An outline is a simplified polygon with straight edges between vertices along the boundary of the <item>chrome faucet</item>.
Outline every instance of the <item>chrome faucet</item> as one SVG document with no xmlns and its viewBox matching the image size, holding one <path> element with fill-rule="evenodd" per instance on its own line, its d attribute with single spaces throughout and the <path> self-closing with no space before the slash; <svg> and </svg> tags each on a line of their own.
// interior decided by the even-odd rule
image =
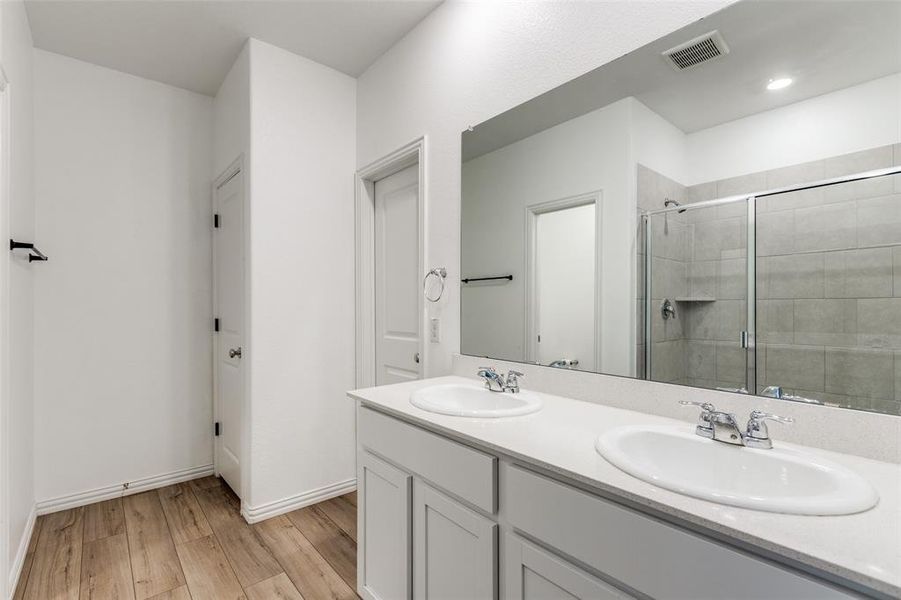
<svg viewBox="0 0 901 600">
<path fill-rule="evenodd" d="M 679 401 L 682 406 L 698 406 L 701 410 L 696 428 L 696 434 L 702 437 L 734 445 L 740 445 L 752 448 L 765 449 L 773 448 L 765 420 L 771 420 L 786 424 L 794 422 L 793 418 L 780 416 L 755 410 L 751 414 L 744 433 L 740 429 L 735 414 L 717 411 L 713 404 L 688 401 Z"/>
<path fill-rule="evenodd" d="M 496 392 L 505 392 L 518 393 L 520 390 L 518 378 L 525 375 L 519 371 L 509 370 L 507 376 L 505 377 L 497 373 L 493 367 L 480 367 L 477 375 L 485 380 L 486 387 L 489 391 Z"/>
</svg>

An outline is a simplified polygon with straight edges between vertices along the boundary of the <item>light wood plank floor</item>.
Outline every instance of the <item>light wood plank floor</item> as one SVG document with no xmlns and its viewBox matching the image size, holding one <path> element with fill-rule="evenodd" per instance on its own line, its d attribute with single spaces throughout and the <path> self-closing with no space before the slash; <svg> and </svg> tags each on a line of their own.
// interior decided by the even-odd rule
<svg viewBox="0 0 901 600">
<path fill-rule="evenodd" d="M 30 544 L 14 600 L 321 600 L 356 600 L 356 496 L 355 492 L 249 526 L 239 514 L 239 498 L 220 480 L 212 476 L 151 491 L 39 517 Z"/>
</svg>

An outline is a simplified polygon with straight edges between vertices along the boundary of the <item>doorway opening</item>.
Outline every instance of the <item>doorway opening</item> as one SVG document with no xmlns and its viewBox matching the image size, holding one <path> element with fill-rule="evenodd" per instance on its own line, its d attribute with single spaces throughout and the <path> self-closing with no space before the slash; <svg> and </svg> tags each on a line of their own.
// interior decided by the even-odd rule
<svg viewBox="0 0 901 600">
<path fill-rule="evenodd" d="M 527 361 L 562 368 L 598 371 L 600 355 L 600 226 L 601 222 L 600 191 L 527 207 L 526 336 Z"/>
</svg>

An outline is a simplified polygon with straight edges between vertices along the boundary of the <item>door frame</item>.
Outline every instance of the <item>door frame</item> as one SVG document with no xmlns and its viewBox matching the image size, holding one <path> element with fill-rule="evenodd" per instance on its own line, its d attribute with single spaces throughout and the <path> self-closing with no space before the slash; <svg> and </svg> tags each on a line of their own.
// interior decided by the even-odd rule
<svg viewBox="0 0 901 600">
<path fill-rule="evenodd" d="M 210 326 L 212 345 L 212 382 L 213 416 L 210 428 L 211 435 L 220 414 L 218 387 L 219 365 L 219 346 L 216 332 L 212 321 L 217 317 L 219 305 L 216 262 L 218 253 L 218 243 L 212 217 L 217 213 L 217 190 L 240 172 L 243 176 L 244 197 L 243 206 L 243 224 L 242 228 L 244 267 L 244 335 L 242 351 L 246 357 L 250 343 L 250 296 L 249 292 L 250 248 L 248 232 L 249 206 L 249 179 L 245 164 L 245 157 L 242 152 L 212 183 L 210 200 L 211 204 L 211 248 L 212 300 Z M 250 425 L 249 420 L 250 382 L 251 378 L 249 370 L 245 365 L 242 375 L 243 390 L 240 414 L 241 442 L 239 452 L 239 459 L 241 467 L 240 490 L 236 490 L 240 495 L 243 507 L 249 484 L 246 475 L 246 464 Z M 215 476 L 219 477 L 220 441 L 213 435 L 213 463 Z"/>
<path fill-rule="evenodd" d="M 601 372 L 602 294 L 602 253 L 603 193 L 602 189 L 526 206 L 525 229 L 526 246 L 524 271 L 525 275 L 525 306 L 524 347 L 526 351 L 525 361 L 532 363 L 537 360 L 538 350 L 536 337 L 538 329 L 537 273 L 537 221 L 539 215 L 593 204 L 595 208 L 595 300 L 594 304 L 595 320 L 594 355 L 595 364 L 593 370 Z"/>
<path fill-rule="evenodd" d="M 0 265 L 0 564 L 4 565 L 0 590 L 7 597 L 12 597 L 24 560 L 25 545 L 20 544 L 20 548 L 16 549 L 15 564 L 11 564 L 10 531 L 10 447 L 9 443 L 11 403 L 10 382 L 10 361 L 11 347 L 9 337 L 10 321 L 10 265 L 13 254 L 7 253 Z M 2 65 L 0 65 L 0 237 L 5 245 L 10 237 L 10 164 L 11 156 L 10 97 L 10 84 Z M 26 523 L 22 541 L 27 544 L 32 532 L 34 522 L 33 511 Z"/>
<path fill-rule="evenodd" d="M 355 175 L 355 379 L 357 388 L 374 386 L 376 381 L 375 284 L 375 185 L 377 181 L 413 165 L 418 165 L 418 256 L 417 261 L 419 274 L 424 276 L 426 249 L 425 225 L 426 221 L 426 178 L 425 157 L 426 139 L 424 135 L 358 170 Z M 427 317 L 423 295 L 419 294 L 417 303 L 420 322 L 420 338 L 418 351 L 421 358 L 420 367 L 421 377 L 427 374 L 428 355 L 424 338 L 427 330 Z"/>
</svg>

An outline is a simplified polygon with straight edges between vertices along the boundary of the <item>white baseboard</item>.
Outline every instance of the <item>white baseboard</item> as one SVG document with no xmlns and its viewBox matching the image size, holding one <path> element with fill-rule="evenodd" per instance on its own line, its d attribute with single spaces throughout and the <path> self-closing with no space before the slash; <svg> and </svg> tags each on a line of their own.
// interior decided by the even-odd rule
<svg viewBox="0 0 901 600">
<path fill-rule="evenodd" d="M 28 548 L 33 534 L 37 516 L 37 511 L 33 508 L 28 518 L 8 577 L 8 596 L 12 598 L 15 592 L 24 564 Z"/>
<path fill-rule="evenodd" d="M 356 478 L 353 478 L 306 492 L 284 499 L 254 507 L 248 506 L 242 503 L 241 513 L 245 520 L 252 524 L 335 497 L 354 491 L 357 483 Z"/>
<path fill-rule="evenodd" d="M 127 490 L 121 484 L 107 486 L 73 494 L 58 497 L 37 502 L 36 509 L 38 515 L 43 515 L 59 511 L 86 505 L 101 501 L 142 492 L 167 486 L 173 484 L 214 474 L 214 468 L 212 464 L 200 466 L 130 481 Z"/>
</svg>

